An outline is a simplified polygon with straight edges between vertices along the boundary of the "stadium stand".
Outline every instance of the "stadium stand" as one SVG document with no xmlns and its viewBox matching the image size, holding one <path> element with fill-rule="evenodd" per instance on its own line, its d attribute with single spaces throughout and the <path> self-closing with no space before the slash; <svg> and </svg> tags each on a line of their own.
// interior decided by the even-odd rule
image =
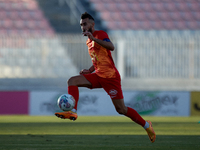
<svg viewBox="0 0 200 150">
<path fill-rule="evenodd" d="M 50 25 L 40 9 L 36 0 L 1 0 L 0 3 L 0 34 L 15 35 L 28 35 L 30 36 L 45 35 L 49 36 L 54 35 L 54 30 Z"/>
<path fill-rule="evenodd" d="M 149 1 L 141 0 L 100 0 L 102 1 L 96 0 L 89 0 L 92 4 L 93 9 L 99 12 L 99 16 L 103 21 L 103 25 L 110 30 L 200 30 L 200 1 L 196 0 L 147 0 Z"/>
<path fill-rule="evenodd" d="M 115 46 L 115 50 L 113 54 L 114 59 L 122 77 L 122 84 L 124 88 L 135 90 L 184 90 L 199 89 L 200 81 L 200 73 L 199 69 L 200 63 L 199 41 L 200 37 L 200 1 L 196 0 L 96 0 L 84 0 L 78 1 L 70 0 L 0 0 L 0 80 L 1 90 L 21 90 L 46 89 L 62 89 L 66 90 L 66 80 L 73 75 L 78 74 L 79 70 L 86 68 L 91 65 L 91 61 L 87 53 L 87 48 L 85 44 L 86 38 L 82 37 L 79 22 L 80 14 L 86 11 L 93 15 L 95 19 L 96 29 L 101 29 L 107 31 Z"/>
<path fill-rule="evenodd" d="M 1 0 L 0 3 L 0 69 L 0 78 L 52 78 L 65 76 L 73 74 L 77 72 L 76 68 L 73 64 L 67 52 L 67 47 L 64 48 L 62 44 L 57 37 L 53 28 L 43 13 L 38 4 L 37 0 Z M 61 66 L 65 66 L 67 68 L 74 66 L 72 69 L 68 70 L 61 67 Z"/>
</svg>

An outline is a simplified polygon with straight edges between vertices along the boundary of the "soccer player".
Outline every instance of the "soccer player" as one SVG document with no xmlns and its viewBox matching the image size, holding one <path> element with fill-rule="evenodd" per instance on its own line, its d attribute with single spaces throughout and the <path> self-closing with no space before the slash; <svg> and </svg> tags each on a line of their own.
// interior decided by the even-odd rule
<svg viewBox="0 0 200 150">
<path fill-rule="evenodd" d="M 83 35 L 88 37 L 86 43 L 88 47 L 88 51 L 92 61 L 93 65 L 88 69 L 84 69 L 80 71 L 80 75 L 75 76 L 71 77 L 68 81 L 68 93 L 73 96 L 76 102 L 74 109 L 71 111 L 61 112 L 55 113 L 56 116 L 65 119 L 76 120 L 78 116 L 76 112 L 77 110 L 77 106 L 79 98 L 79 92 L 78 87 L 86 87 L 91 89 L 98 88 L 103 88 L 108 94 L 112 100 L 113 103 L 117 112 L 128 117 L 133 121 L 140 125 L 146 130 L 150 140 L 153 144 L 156 138 L 156 135 L 153 129 L 151 121 L 145 121 L 134 109 L 125 106 L 121 86 L 121 80 L 120 75 L 118 71 L 115 66 L 111 53 L 114 49 L 113 43 L 110 40 L 106 32 L 99 30 L 95 30 L 94 25 L 95 25 L 94 18 L 86 12 L 81 15 L 80 25 L 83 32 Z"/>
</svg>

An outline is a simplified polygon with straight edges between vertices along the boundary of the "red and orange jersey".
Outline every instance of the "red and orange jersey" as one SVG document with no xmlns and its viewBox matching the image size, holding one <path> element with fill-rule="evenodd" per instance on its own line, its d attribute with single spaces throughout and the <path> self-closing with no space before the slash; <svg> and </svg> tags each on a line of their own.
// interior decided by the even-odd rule
<svg viewBox="0 0 200 150">
<path fill-rule="evenodd" d="M 115 66 L 111 53 L 111 51 L 101 46 L 95 42 L 91 40 L 90 41 L 89 37 L 86 43 L 88 47 L 88 51 L 91 58 L 93 64 L 95 68 L 95 71 L 97 75 L 103 78 L 115 78 L 118 73 L 118 72 Z M 98 31 L 96 30 L 93 34 L 94 37 L 101 40 L 108 39 L 110 39 L 109 38 L 106 32 L 102 31 L 103 30 Z"/>
</svg>

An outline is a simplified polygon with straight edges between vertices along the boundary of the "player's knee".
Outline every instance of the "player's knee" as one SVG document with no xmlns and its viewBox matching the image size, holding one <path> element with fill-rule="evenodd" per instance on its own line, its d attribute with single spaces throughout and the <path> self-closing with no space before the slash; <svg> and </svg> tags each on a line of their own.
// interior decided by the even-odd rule
<svg viewBox="0 0 200 150">
<path fill-rule="evenodd" d="M 77 82 L 75 77 L 72 77 L 67 81 L 68 85 L 68 86 L 75 85 L 76 85 Z"/>
<path fill-rule="evenodd" d="M 116 109 L 116 110 L 119 114 L 124 115 L 126 114 L 126 109 L 124 109 L 119 107 L 117 108 Z"/>
</svg>

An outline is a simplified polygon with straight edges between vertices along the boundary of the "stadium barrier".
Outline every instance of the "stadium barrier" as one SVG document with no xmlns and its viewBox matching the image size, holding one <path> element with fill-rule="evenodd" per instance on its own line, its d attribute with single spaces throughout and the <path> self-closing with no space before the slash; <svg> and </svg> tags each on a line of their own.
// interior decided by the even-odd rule
<svg viewBox="0 0 200 150">
<path fill-rule="evenodd" d="M 200 92 L 194 91 L 196 92 L 191 92 L 191 115 L 194 116 L 200 116 L 200 99 L 199 101 L 200 96 Z"/>
<path fill-rule="evenodd" d="M 133 108 L 137 111 L 142 115 L 161 116 L 181 116 L 200 115 L 199 110 L 193 112 L 193 107 L 197 102 L 197 97 L 200 93 L 173 91 L 156 91 L 152 92 L 146 91 L 124 91 L 124 97 L 126 105 Z M 43 115 L 54 115 L 54 113 L 60 110 L 57 105 L 57 98 L 64 92 L 58 91 L 20 91 L 12 92 L 0 91 L 0 115 L 10 114 Z M 108 116 L 119 115 L 116 111 L 109 96 L 102 90 L 92 90 L 80 90 L 80 97 L 78 107 L 78 115 L 95 115 Z M 198 110 L 199 108 L 199 104 L 197 104 Z M 189 106 L 191 102 L 191 107 Z M 192 111 L 190 114 L 190 109 Z"/>
</svg>

